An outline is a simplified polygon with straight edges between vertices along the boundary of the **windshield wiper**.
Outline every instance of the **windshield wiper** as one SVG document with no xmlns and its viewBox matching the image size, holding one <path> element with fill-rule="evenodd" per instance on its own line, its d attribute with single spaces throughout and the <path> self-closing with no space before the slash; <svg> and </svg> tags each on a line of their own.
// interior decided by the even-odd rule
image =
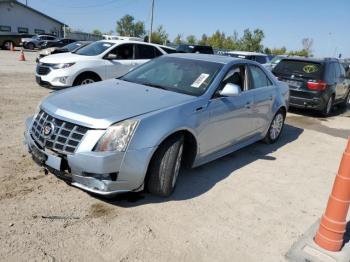
<svg viewBox="0 0 350 262">
<path fill-rule="evenodd" d="M 161 89 L 165 90 L 169 90 L 163 86 L 151 83 L 145 82 L 140 82 L 142 83 L 137 83 L 139 84 L 148 86 Z"/>
</svg>

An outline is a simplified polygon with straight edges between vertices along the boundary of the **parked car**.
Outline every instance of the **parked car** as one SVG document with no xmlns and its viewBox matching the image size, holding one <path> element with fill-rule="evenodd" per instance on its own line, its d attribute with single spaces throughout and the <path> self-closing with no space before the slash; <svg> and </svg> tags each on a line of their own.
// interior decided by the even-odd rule
<svg viewBox="0 0 350 262">
<path fill-rule="evenodd" d="M 91 83 L 107 79 L 120 77 L 125 74 L 130 70 L 156 57 L 167 54 L 160 45 L 145 43 L 136 41 L 116 40 L 101 40 L 88 45 L 70 53 L 56 54 L 45 57 L 39 60 L 36 70 L 36 80 L 39 85 L 49 87 L 58 88 L 62 88 Z"/>
<path fill-rule="evenodd" d="M 35 48 L 39 48 L 40 44 L 44 41 L 49 40 L 53 40 L 57 39 L 57 37 L 50 35 L 34 35 L 33 37 L 29 38 L 22 38 L 22 43 L 23 47 L 27 49 L 34 50 Z"/>
<path fill-rule="evenodd" d="M 229 51 L 224 54 L 226 55 L 237 58 L 247 59 L 250 60 L 255 61 L 261 64 L 265 64 L 269 62 L 269 59 L 267 55 L 262 53 L 253 52 L 237 51 Z"/>
<path fill-rule="evenodd" d="M 323 59 L 299 58 L 285 58 L 272 71 L 279 80 L 287 83 L 290 88 L 290 106 L 294 107 L 314 109 L 319 111 L 325 116 L 329 115 L 334 105 L 342 106 L 345 107 L 349 99 L 349 89 L 350 91 L 349 81 L 346 77 L 344 67 L 340 64 L 338 59 L 327 58 Z"/>
<path fill-rule="evenodd" d="M 195 53 L 210 54 L 214 54 L 213 48 L 211 46 L 201 45 L 196 45 L 184 44 L 180 44 L 176 49 L 177 52 L 180 53 Z"/>
<path fill-rule="evenodd" d="M 0 34 L 0 48 L 7 50 L 10 50 L 12 44 L 13 47 L 20 46 L 21 44 L 22 35 L 20 34 Z"/>
<path fill-rule="evenodd" d="M 62 47 L 74 42 L 76 42 L 77 41 L 73 39 L 69 39 L 65 38 L 64 39 L 48 40 L 42 42 L 39 46 L 40 49 L 43 49 L 53 47 Z"/>
<path fill-rule="evenodd" d="M 281 135 L 288 106 L 289 94 L 288 85 L 278 81 L 271 73 L 256 62 L 215 55 L 191 54 L 172 54 L 160 57 L 140 66 L 119 79 L 112 79 L 55 93 L 43 100 L 37 113 L 26 120 L 25 142 L 35 161 L 59 177 L 68 181 L 74 186 L 99 195 L 109 195 L 130 191 L 138 191 L 144 188 L 157 195 L 168 196 L 174 189 L 181 166 L 196 167 L 225 155 L 260 140 L 270 143 L 276 142 Z"/>
<path fill-rule="evenodd" d="M 44 57 L 52 54 L 56 54 L 63 53 L 72 52 L 78 49 L 91 43 L 93 42 L 91 41 L 77 41 L 60 48 L 58 47 L 52 47 L 44 49 L 40 51 L 38 57 L 36 58 L 36 62 L 38 63 L 40 59 Z"/>
</svg>

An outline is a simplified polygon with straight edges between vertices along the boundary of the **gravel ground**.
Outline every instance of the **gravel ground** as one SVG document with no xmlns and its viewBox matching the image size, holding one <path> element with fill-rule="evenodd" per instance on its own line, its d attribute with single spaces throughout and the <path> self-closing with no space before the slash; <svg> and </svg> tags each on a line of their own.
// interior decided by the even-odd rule
<svg viewBox="0 0 350 262">
<path fill-rule="evenodd" d="M 43 170 L 36 166 L 26 152 L 22 143 L 25 117 L 33 113 L 39 102 L 51 91 L 40 87 L 34 82 L 35 52 L 25 52 L 27 62 L 18 62 L 19 52 L 0 51 L 0 237 L 0 261 L 186 261 L 284 261 L 285 254 L 291 246 L 322 214 L 350 131 L 350 112 L 336 110 L 331 118 L 323 119 L 309 112 L 297 111 L 288 114 L 287 124 L 279 142 L 273 145 L 258 143 L 232 154 L 193 170 L 183 172 L 179 178 L 178 185 L 173 195 L 167 199 L 159 198 L 143 193 L 122 195 L 108 201 L 96 198 L 68 185 L 51 175 L 45 176 Z"/>
</svg>

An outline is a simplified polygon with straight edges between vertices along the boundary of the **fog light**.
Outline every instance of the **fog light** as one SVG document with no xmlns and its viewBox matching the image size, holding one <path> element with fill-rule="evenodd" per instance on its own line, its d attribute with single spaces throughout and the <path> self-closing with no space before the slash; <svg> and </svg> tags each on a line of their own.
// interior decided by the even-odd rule
<svg viewBox="0 0 350 262">
<path fill-rule="evenodd" d="M 57 81 L 63 84 L 67 84 L 66 83 L 68 76 L 63 76 L 65 77 L 59 77 L 55 78 L 53 82 L 57 82 Z"/>
<path fill-rule="evenodd" d="M 116 181 L 118 176 L 118 172 L 112 173 L 100 174 L 85 172 L 83 172 L 83 175 L 87 177 L 91 177 L 99 180 L 107 180 Z"/>
</svg>

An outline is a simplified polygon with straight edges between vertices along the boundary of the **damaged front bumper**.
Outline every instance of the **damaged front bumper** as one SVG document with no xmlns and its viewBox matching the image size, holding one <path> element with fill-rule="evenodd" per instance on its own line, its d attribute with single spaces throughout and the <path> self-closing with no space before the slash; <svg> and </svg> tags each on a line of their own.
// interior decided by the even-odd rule
<svg viewBox="0 0 350 262">
<path fill-rule="evenodd" d="M 33 160 L 39 165 L 44 167 L 52 174 L 78 188 L 95 194 L 107 196 L 125 192 L 142 190 L 145 176 L 154 148 L 148 148 L 123 152 L 97 152 L 91 151 L 96 140 L 96 134 L 89 131 L 77 150 L 74 154 L 63 155 L 49 149 L 40 147 L 30 134 L 30 130 L 33 118 L 26 119 L 26 130 L 24 134 L 24 143 L 28 151 L 32 156 Z"/>
</svg>

